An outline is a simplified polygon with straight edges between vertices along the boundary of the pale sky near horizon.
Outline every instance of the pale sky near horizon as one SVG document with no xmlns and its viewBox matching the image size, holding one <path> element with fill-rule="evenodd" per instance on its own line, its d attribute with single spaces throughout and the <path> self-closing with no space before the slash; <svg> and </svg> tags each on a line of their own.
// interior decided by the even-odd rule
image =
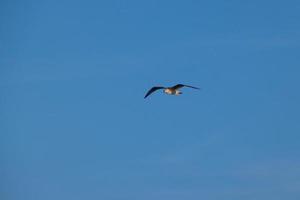
<svg viewBox="0 0 300 200">
<path fill-rule="evenodd" d="M 183 200 L 217 200 L 265 200 L 300 199 L 300 78 L 300 1 L 259 0 L 247 1 L 177 1 L 100 0 L 96 1 L 58 0 L 49 1 L 41 0 L 3 0 L 0 6 L 0 200 L 63 200 L 67 199 L 114 200 Z M 184 87 L 182 96 L 168 96 L 158 91 L 145 100 L 144 96 L 148 89 L 155 85 L 171 86 L 180 83 L 202 87 L 200 91 Z"/>
</svg>

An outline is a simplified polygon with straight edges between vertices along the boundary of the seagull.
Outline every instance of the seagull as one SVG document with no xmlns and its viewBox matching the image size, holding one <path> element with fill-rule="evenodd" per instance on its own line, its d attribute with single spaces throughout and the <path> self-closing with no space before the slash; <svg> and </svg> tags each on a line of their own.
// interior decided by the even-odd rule
<svg viewBox="0 0 300 200">
<path fill-rule="evenodd" d="M 157 86 L 151 88 L 146 94 L 144 98 L 147 98 L 149 95 L 158 90 L 163 89 L 163 92 L 170 95 L 178 95 L 182 94 L 182 92 L 178 90 L 183 87 L 187 87 L 195 89 L 201 89 L 193 86 L 191 86 L 182 84 L 178 84 L 171 87 L 167 87 Z"/>
</svg>

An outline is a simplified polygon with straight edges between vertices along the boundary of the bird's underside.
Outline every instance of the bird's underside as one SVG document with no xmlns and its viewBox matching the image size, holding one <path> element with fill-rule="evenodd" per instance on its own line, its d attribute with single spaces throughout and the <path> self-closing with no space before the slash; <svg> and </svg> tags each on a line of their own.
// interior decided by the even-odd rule
<svg viewBox="0 0 300 200">
<path fill-rule="evenodd" d="M 178 84 L 176 85 L 175 85 L 171 87 L 156 86 L 151 88 L 146 94 L 144 98 L 146 98 L 151 94 L 158 90 L 159 90 L 163 89 L 164 93 L 171 95 L 178 95 L 182 94 L 182 92 L 178 90 L 183 87 L 187 87 L 195 89 L 201 89 L 193 86 L 191 86 L 182 84 Z"/>
</svg>

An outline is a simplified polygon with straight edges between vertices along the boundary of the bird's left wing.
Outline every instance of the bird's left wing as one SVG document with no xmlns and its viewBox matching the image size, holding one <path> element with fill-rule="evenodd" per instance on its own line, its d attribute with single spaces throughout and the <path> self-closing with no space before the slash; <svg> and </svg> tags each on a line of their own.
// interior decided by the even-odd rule
<svg viewBox="0 0 300 200">
<path fill-rule="evenodd" d="M 172 87 L 172 88 L 176 90 L 177 89 L 184 87 L 187 87 L 195 89 L 200 89 L 200 88 L 188 85 L 180 84 L 178 84 Z"/>
<path fill-rule="evenodd" d="M 157 86 L 153 87 L 152 87 L 146 94 L 144 98 L 148 97 L 149 95 L 157 90 L 162 89 L 166 88 L 165 87 Z"/>
</svg>

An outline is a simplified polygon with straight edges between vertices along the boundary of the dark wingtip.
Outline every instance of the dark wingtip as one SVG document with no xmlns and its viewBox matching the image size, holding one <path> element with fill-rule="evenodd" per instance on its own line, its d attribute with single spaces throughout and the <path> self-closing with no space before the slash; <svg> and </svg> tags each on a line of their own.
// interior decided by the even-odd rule
<svg viewBox="0 0 300 200">
<path fill-rule="evenodd" d="M 200 90 L 202 88 L 194 87 L 196 86 L 185 85 L 186 87 L 190 87 L 191 88 Z"/>
</svg>

